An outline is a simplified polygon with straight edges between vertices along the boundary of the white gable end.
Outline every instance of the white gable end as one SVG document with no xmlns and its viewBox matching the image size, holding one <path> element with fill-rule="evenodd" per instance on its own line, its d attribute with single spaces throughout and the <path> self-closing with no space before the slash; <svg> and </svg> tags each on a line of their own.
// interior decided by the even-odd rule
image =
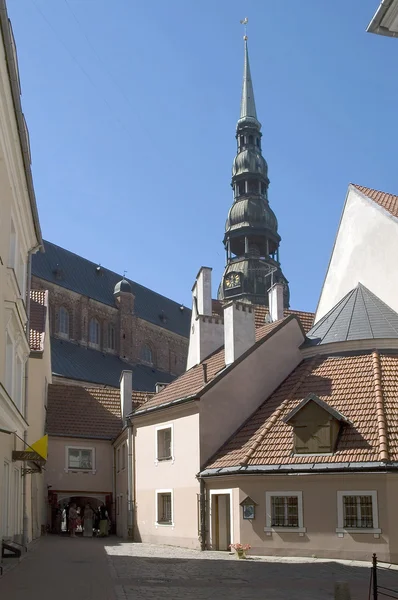
<svg viewBox="0 0 398 600">
<path fill-rule="evenodd" d="M 315 323 L 332 308 L 351 290 L 361 283 L 393 309 L 398 312 L 398 219 L 359 191 L 350 184 L 338 231 L 316 313 Z"/>
</svg>

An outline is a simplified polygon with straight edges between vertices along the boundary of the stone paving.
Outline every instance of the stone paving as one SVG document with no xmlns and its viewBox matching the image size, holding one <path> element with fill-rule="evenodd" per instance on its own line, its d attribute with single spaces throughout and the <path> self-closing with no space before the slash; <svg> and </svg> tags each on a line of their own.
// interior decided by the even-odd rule
<svg viewBox="0 0 398 600">
<path fill-rule="evenodd" d="M 317 559 L 284 559 L 273 557 L 251 557 L 247 560 L 237 560 L 233 554 L 218 552 L 202 552 L 172 547 L 125 543 L 115 538 L 95 539 L 49 536 L 42 539 L 20 564 L 0 579 L 0 598 L 16 600 L 90 600 L 262 600 L 324 600 L 333 599 L 336 582 L 347 582 L 350 588 L 352 600 L 368 600 L 370 564 L 351 561 L 332 561 Z M 398 571 L 393 570 L 383 574 L 384 584 L 398 589 Z"/>
</svg>

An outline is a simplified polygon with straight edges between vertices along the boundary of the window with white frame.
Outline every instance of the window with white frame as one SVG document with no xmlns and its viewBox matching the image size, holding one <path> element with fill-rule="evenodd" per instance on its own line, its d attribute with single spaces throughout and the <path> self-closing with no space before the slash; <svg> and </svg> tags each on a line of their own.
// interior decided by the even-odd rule
<svg viewBox="0 0 398 600">
<path fill-rule="evenodd" d="M 94 470 L 94 448 L 89 448 L 67 447 L 67 470 Z"/>
<path fill-rule="evenodd" d="M 266 524 L 265 531 L 279 530 L 294 531 L 305 531 L 303 520 L 303 512 L 302 491 L 282 491 L 280 492 L 266 492 Z"/>
<path fill-rule="evenodd" d="M 5 385 L 6 389 L 9 395 L 12 397 L 13 393 L 14 369 L 14 344 L 12 339 L 8 331 L 6 333 L 6 362 Z"/>
<path fill-rule="evenodd" d="M 173 525 L 173 511 L 172 490 L 156 490 L 156 521 L 158 524 L 169 525 Z"/>
<path fill-rule="evenodd" d="M 15 366 L 15 384 L 13 398 L 14 402 L 19 410 L 22 412 L 23 400 L 24 378 L 24 365 L 19 355 L 16 355 Z"/>
<path fill-rule="evenodd" d="M 172 425 L 168 425 L 163 427 L 158 427 L 156 430 L 156 461 L 165 461 L 173 459 L 173 451 L 172 447 L 173 437 Z"/>
<path fill-rule="evenodd" d="M 14 222 L 11 218 L 10 234 L 9 243 L 9 249 L 8 266 L 14 269 L 15 273 L 17 270 L 17 259 L 18 251 L 17 236 L 15 228 Z"/>
<path fill-rule="evenodd" d="M 377 491 L 372 490 L 368 491 L 361 490 L 359 491 L 337 491 L 338 532 L 343 532 L 346 530 L 366 533 L 370 530 L 374 533 L 380 532 L 378 520 Z"/>
<path fill-rule="evenodd" d="M 25 298 L 26 276 L 26 264 L 24 258 L 24 256 L 20 252 L 18 265 L 17 270 L 17 274 L 16 272 L 20 292 L 22 298 Z"/>
<path fill-rule="evenodd" d="M 89 342 L 93 344 L 98 345 L 100 344 L 100 325 L 98 320 L 94 318 L 92 318 L 89 323 Z"/>
<path fill-rule="evenodd" d="M 127 447 L 125 442 L 122 446 L 122 469 L 125 469 L 126 465 L 126 451 Z"/>
<path fill-rule="evenodd" d="M 116 346 L 116 339 L 115 332 L 115 328 L 113 324 L 109 324 L 108 327 L 108 348 L 111 350 L 115 350 Z"/>
<path fill-rule="evenodd" d="M 59 310 L 59 316 L 58 331 L 59 335 L 65 338 L 69 338 L 69 313 L 65 307 L 61 306 Z"/>
</svg>

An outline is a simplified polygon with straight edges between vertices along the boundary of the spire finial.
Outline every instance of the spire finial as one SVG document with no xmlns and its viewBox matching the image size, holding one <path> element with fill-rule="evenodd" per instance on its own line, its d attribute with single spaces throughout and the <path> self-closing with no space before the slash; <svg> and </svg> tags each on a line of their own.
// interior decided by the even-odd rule
<svg viewBox="0 0 398 600">
<path fill-rule="evenodd" d="M 127 270 L 124 270 L 123 273 L 123 278 L 125 279 L 127 272 Z"/>
<path fill-rule="evenodd" d="M 254 97 L 253 87 L 250 70 L 247 39 L 247 28 L 248 18 L 246 17 L 239 22 L 245 26 L 244 45 L 244 68 L 243 81 L 241 105 L 240 118 L 250 117 L 257 120 L 257 116 Z"/>
<path fill-rule="evenodd" d="M 248 38 L 247 33 L 247 29 L 248 17 L 245 17 L 244 19 L 239 22 L 243 25 L 244 25 L 244 39 L 246 42 Z"/>
</svg>

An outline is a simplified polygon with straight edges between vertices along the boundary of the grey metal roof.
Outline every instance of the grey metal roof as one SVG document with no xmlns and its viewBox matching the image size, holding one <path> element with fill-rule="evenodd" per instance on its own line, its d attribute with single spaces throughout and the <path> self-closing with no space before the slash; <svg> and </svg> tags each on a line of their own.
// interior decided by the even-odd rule
<svg viewBox="0 0 398 600">
<path fill-rule="evenodd" d="M 248 52 L 247 40 L 245 38 L 244 47 L 244 67 L 243 82 L 241 103 L 240 118 L 243 119 L 246 117 L 252 117 L 257 120 L 257 116 L 254 95 L 253 86 L 251 76 Z"/>
<path fill-rule="evenodd" d="M 139 391 L 154 392 L 156 382 L 169 383 L 176 378 L 168 373 L 143 364 L 132 365 L 127 363 L 116 356 L 81 346 L 72 342 L 51 337 L 51 346 L 52 368 L 53 375 L 61 376 L 66 378 L 107 385 L 114 387 L 119 387 L 120 377 L 122 370 L 133 370 L 133 389 Z"/>
<path fill-rule="evenodd" d="M 303 346 L 324 344 L 351 340 L 391 338 L 398 339 L 398 314 L 360 283 L 321 319 L 315 324 L 307 334 L 307 340 Z"/>
<path fill-rule="evenodd" d="M 32 274 L 44 280 L 94 299 L 107 305 L 115 306 L 114 291 L 116 284 L 123 280 L 122 276 L 48 241 L 44 241 L 45 252 L 35 254 L 32 259 Z M 130 285 L 135 296 L 135 314 L 145 320 L 182 336 L 189 337 L 191 310 L 184 306 L 183 311 L 180 304 L 153 291 L 131 280 L 127 280 Z"/>
</svg>

